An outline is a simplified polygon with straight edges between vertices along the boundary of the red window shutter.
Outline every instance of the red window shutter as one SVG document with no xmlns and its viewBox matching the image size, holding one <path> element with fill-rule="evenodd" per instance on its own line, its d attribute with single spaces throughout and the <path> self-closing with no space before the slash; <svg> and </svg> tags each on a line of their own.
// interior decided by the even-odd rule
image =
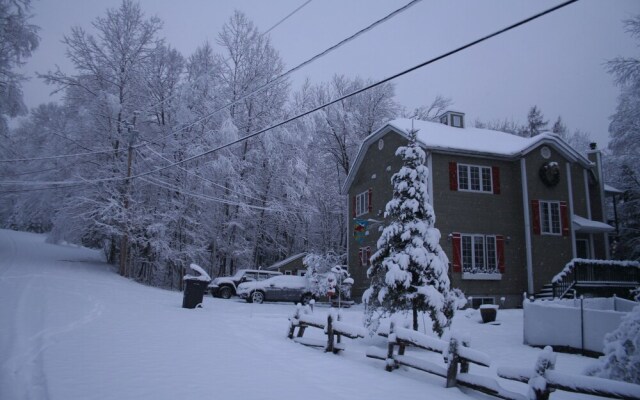
<svg viewBox="0 0 640 400">
<path fill-rule="evenodd" d="M 372 203 L 372 188 L 369 188 L 368 193 L 368 212 L 372 212 L 373 208 Z"/>
<path fill-rule="evenodd" d="M 504 247 L 505 243 L 504 236 L 502 235 L 496 235 L 496 248 L 498 269 L 500 273 L 505 273 L 505 256 Z"/>
<path fill-rule="evenodd" d="M 461 251 L 461 233 L 452 233 L 452 260 L 453 272 L 462 272 Z"/>
<path fill-rule="evenodd" d="M 365 266 L 368 266 L 370 263 L 371 253 L 371 249 L 372 248 L 368 247 L 366 249 L 366 262 Z"/>
<path fill-rule="evenodd" d="M 568 213 L 567 202 L 561 200 L 560 205 L 560 212 L 562 228 L 562 236 L 569 236 L 569 218 Z"/>
<path fill-rule="evenodd" d="M 450 186 L 450 190 L 455 191 L 459 190 L 458 189 L 458 172 L 457 163 L 455 162 L 449 162 L 449 174 Z"/>
<path fill-rule="evenodd" d="M 534 234 L 540 235 L 541 233 L 540 216 L 540 210 L 539 201 L 537 200 L 532 200 L 531 202 L 532 212 L 533 222 L 532 220 Z"/>
<path fill-rule="evenodd" d="M 500 194 L 501 190 L 500 187 L 500 171 L 499 167 L 495 166 L 492 166 L 492 173 L 493 189 L 493 193 L 496 194 Z"/>
<path fill-rule="evenodd" d="M 356 215 L 356 204 L 357 198 L 358 197 L 354 196 L 352 198 L 352 215 L 355 219 Z"/>
</svg>

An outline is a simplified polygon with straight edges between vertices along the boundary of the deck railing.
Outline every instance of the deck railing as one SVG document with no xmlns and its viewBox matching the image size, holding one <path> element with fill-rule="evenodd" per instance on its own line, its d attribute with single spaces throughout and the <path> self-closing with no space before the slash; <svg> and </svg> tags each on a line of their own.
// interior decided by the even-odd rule
<svg viewBox="0 0 640 400">
<path fill-rule="evenodd" d="M 578 286 L 607 286 L 630 287 L 638 286 L 640 283 L 640 263 L 635 261 L 599 260 L 574 259 L 565 266 L 562 272 L 554 277 L 552 281 L 554 298 L 561 298 L 568 292 Z"/>
</svg>

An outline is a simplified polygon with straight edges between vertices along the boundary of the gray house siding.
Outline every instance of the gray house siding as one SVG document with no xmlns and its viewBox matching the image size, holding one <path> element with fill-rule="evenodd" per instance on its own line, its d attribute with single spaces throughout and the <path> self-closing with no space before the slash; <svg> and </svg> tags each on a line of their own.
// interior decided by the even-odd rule
<svg viewBox="0 0 640 400">
<path fill-rule="evenodd" d="M 534 220 L 534 211 L 531 204 L 531 200 L 558 201 L 569 203 L 569 187 L 566 172 L 566 166 L 567 160 L 553 148 L 549 147 L 552 155 L 547 159 L 543 158 L 539 151 L 535 150 L 526 155 L 525 159 L 527 180 L 527 186 L 529 197 L 529 211 L 531 220 Z M 550 283 L 552 278 L 572 259 L 572 244 L 570 232 L 568 236 L 544 234 L 536 234 L 533 230 L 533 223 L 531 227 L 532 249 L 540 249 L 533 252 L 532 262 L 533 272 L 533 285 L 534 291 L 539 291 L 543 285 Z M 540 166 L 549 161 L 559 162 L 560 170 L 560 181 L 557 185 L 550 187 L 542 183 L 539 174 Z M 568 223 L 571 224 L 570 215 Z M 573 177 L 572 181 L 578 177 Z"/>
<path fill-rule="evenodd" d="M 595 220 L 602 220 L 600 189 L 596 174 L 592 174 L 587 168 L 586 161 L 570 160 L 560 145 L 548 142 L 542 142 L 536 146 L 527 150 L 524 156 L 510 158 L 431 148 L 426 150 L 430 172 L 430 195 L 436 216 L 435 226 L 441 233 L 440 244 L 450 260 L 449 274 L 453 287 L 461 288 L 467 297 L 488 298 L 507 307 L 521 306 L 523 293 L 529 291 L 525 218 L 529 220 L 528 232 L 531 242 L 532 289 L 537 292 L 555 276 L 573 257 L 575 244 L 572 237 L 589 239 L 596 258 L 606 258 L 603 234 L 586 234 L 573 231 L 571 213 Z M 369 248 L 371 256 L 375 250 L 385 206 L 392 196 L 391 176 L 401 168 L 402 161 L 394 154 L 398 147 L 407 144 L 407 138 L 388 127 L 367 139 L 358 158 L 358 167 L 353 173 L 348 189 L 349 230 L 348 259 L 350 271 L 355 281 L 353 289 L 354 299 L 358 300 L 368 285 L 367 266 L 361 264 L 359 250 Z M 458 234 L 494 235 L 504 237 L 504 269 L 501 274 L 469 275 L 453 267 L 454 257 L 453 253 L 454 241 Z M 489 193 L 458 190 L 451 187 L 450 163 L 498 168 L 500 193 Z M 538 233 L 534 226 L 535 214 L 531 200 L 563 202 L 566 206 L 566 219 L 560 223 L 569 230 L 556 235 Z M 540 177 L 540 167 L 551 160 L 559 163 L 560 181 L 556 186 L 547 186 Z M 353 200 L 357 195 L 371 191 L 371 207 L 363 215 L 355 216 Z M 366 234 L 355 235 L 356 219 L 369 221 Z M 551 151 L 547 158 L 542 156 L 541 147 L 546 147 Z M 384 141 L 381 149 L 377 144 L 380 138 Z M 524 174 L 526 191 L 522 191 Z"/>
<path fill-rule="evenodd" d="M 398 133 L 392 131 L 383 136 L 383 148 L 379 150 L 377 141 L 368 148 L 359 170 L 349 191 L 349 225 L 348 256 L 349 270 L 354 280 L 352 291 L 354 300 L 358 300 L 369 284 L 367 277 L 367 266 L 361 266 L 358 249 L 369 247 L 372 255 L 376 250 L 376 244 L 380 234 L 378 229 L 382 225 L 370 221 L 368 233 L 360 243 L 354 235 L 354 210 L 353 197 L 372 189 L 372 211 L 356 218 L 368 220 L 382 221 L 386 204 L 391 198 L 393 193 L 391 183 L 391 177 L 398 171 L 402 164 L 401 159 L 394 154 L 399 146 L 407 145 L 407 140 Z"/>
<path fill-rule="evenodd" d="M 450 270 L 452 285 L 461 288 L 467 296 L 478 297 L 492 297 L 497 304 L 501 297 L 505 297 L 506 302 L 512 306 L 517 305 L 526 289 L 526 275 L 524 231 L 521 229 L 522 209 L 520 167 L 518 163 L 510 161 L 501 161 L 485 158 L 433 153 L 432 165 L 433 169 L 434 205 L 436 216 L 436 226 L 442 233 L 441 245 L 452 263 L 453 259 L 453 245 L 449 235 L 455 232 L 459 233 L 493 235 L 503 235 L 505 239 L 504 253 L 505 261 L 505 270 L 500 280 L 475 280 L 463 279 L 463 273 Z M 500 168 L 500 194 L 457 191 L 451 191 L 449 177 L 449 162 Z"/>
</svg>

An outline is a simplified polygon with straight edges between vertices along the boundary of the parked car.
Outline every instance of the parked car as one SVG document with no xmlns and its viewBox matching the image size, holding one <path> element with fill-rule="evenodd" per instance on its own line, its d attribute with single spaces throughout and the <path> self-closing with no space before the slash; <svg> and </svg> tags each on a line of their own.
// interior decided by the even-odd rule
<svg viewBox="0 0 640 400">
<path fill-rule="evenodd" d="M 212 296 L 228 299 L 232 296 L 236 295 L 236 288 L 242 283 L 247 282 L 262 281 L 272 277 L 282 275 L 280 272 L 248 269 L 240 269 L 233 276 L 227 277 L 219 277 L 214 279 L 208 286 Z"/>
<path fill-rule="evenodd" d="M 307 277 L 291 275 L 282 275 L 273 277 L 262 281 L 246 282 L 239 285 L 237 289 L 237 295 L 249 302 L 262 303 L 265 301 L 291 301 L 297 303 L 308 304 L 314 297 L 309 287 Z"/>
</svg>

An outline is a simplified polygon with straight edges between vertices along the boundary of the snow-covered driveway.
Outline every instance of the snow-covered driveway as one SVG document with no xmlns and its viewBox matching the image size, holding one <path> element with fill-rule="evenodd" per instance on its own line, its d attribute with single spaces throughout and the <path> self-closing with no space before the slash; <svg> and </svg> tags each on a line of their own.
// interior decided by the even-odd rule
<svg viewBox="0 0 640 400">
<path fill-rule="evenodd" d="M 402 370 L 392 373 L 385 372 L 382 362 L 364 357 L 366 346 L 385 344 L 378 338 L 355 341 L 346 340 L 347 351 L 337 356 L 296 344 L 286 339 L 287 317 L 293 310 L 293 304 L 248 304 L 238 300 L 205 299 L 204 309 L 188 310 L 181 308 L 182 294 L 143 286 L 118 276 L 96 250 L 46 244 L 42 235 L 0 230 L 0 400 L 27 399 L 175 399 L 218 398 L 257 399 L 364 399 L 417 398 L 450 399 L 486 398 L 476 393 L 444 388 L 444 380 L 416 371 Z M 456 326 L 470 333 L 473 346 L 489 353 L 497 365 L 532 365 L 539 351 L 521 345 L 521 313 L 500 311 L 501 326 L 480 325 L 476 315 L 466 318 L 463 313 L 456 317 Z M 578 372 L 590 361 L 576 356 L 559 355 L 557 367 L 569 372 Z M 362 319 L 358 308 L 345 312 L 345 320 L 357 323 Z M 584 398 L 576 395 L 554 392 L 553 399 Z M 511 389 L 525 393 L 523 384 L 503 382 Z M 316 313 L 326 313 L 325 307 L 317 306 Z"/>
</svg>

